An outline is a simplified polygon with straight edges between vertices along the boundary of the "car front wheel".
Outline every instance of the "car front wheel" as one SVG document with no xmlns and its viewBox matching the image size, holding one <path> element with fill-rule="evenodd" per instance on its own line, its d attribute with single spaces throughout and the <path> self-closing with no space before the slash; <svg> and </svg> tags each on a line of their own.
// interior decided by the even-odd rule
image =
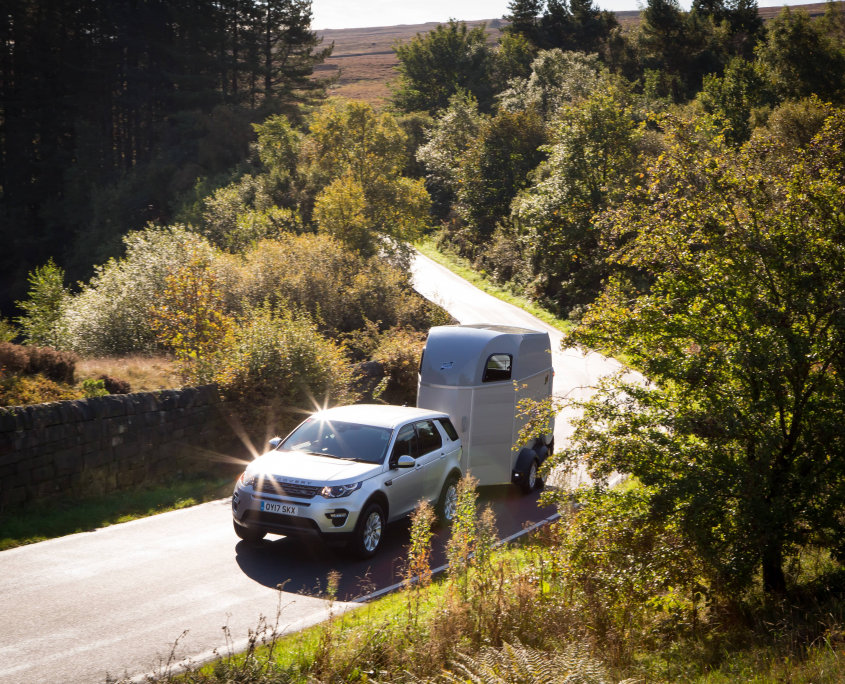
<svg viewBox="0 0 845 684">
<path fill-rule="evenodd" d="M 386 518 L 382 506 L 375 501 L 366 506 L 359 519 L 351 546 L 353 553 L 362 558 L 372 557 L 377 551 L 381 544 L 383 538 Z"/>
<path fill-rule="evenodd" d="M 445 483 L 439 499 L 437 503 L 436 511 L 439 523 L 445 526 L 451 525 L 454 520 L 457 510 L 457 504 L 458 496 L 457 491 L 458 479 L 452 475 Z"/>
<path fill-rule="evenodd" d="M 257 542 L 264 538 L 266 532 L 263 530 L 255 528 L 245 527 L 239 524 L 233 520 L 233 524 L 236 535 L 242 540 L 253 543 Z"/>
</svg>

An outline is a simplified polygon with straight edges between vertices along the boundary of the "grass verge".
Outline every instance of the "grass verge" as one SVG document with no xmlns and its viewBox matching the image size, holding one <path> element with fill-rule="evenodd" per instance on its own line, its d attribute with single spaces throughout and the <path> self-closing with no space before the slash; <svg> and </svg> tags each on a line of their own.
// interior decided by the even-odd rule
<svg viewBox="0 0 845 684">
<path fill-rule="evenodd" d="M 436 247 L 434 239 L 430 237 L 416 243 L 415 247 L 420 253 L 452 271 L 486 293 L 508 303 L 521 308 L 551 326 L 565 333 L 569 332 L 573 327 L 571 323 L 557 317 L 528 298 L 517 295 L 506 287 L 495 283 L 477 270 L 466 260 L 454 254 L 441 252 Z"/>
<path fill-rule="evenodd" d="M 117 492 L 102 496 L 79 499 L 66 498 L 47 500 L 12 511 L 3 511 L 0 515 L 0 551 L 24 545 L 79 532 L 90 531 L 103 527 L 215 500 L 231 494 L 233 477 L 186 477 L 178 482 L 166 485 L 151 486 L 135 491 Z"/>
<path fill-rule="evenodd" d="M 251 633 L 247 651 L 224 653 L 219 660 L 183 671 L 172 668 L 157 673 L 156 680 L 194 684 L 248 683 L 253 684 L 315 684 L 333 682 L 412 682 L 423 684 L 464 681 L 583 682 L 690 682 L 698 684 L 753 682 L 760 684 L 837 684 L 845 680 L 845 651 L 841 632 L 836 632 L 842 610 L 841 598 L 814 607 L 810 621 L 825 620 L 830 628 L 827 634 L 808 640 L 801 633 L 804 626 L 769 621 L 769 614 L 749 615 L 749 622 L 728 624 L 715 620 L 693 636 L 679 624 L 656 639 L 654 633 L 632 633 L 623 637 L 633 649 L 620 659 L 619 643 L 606 634 L 597 634 L 584 607 L 572 604 L 566 595 L 572 587 L 558 572 L 555 549 L 531 542 L 495 552 L 484 567 L 473 566 L 467 574 L 447 574 L 423 589 L 407 588 L 349 612 L 333 615 L 328 621 L 297 633 L 278 636 L 285 623 L 283 594 L 275 618 L 262 621 Z M 481 656 L 492 650 L 507 654 L 506 644 L 513 645 L 518 657 L 505 661 L 498 680 L 483 677 L 490 672 Z M 568 670 L 544 679 L 539 673 L 556 667 L 562 654 L 569 658 Z M 662 633 L 672 618 L 655 610 L 650 627 Z M 520 661 L 532 671 L 519 671 Z M 240 636 L 227 634 L 228 644 Z M 452 671 L 452 676 L 443 676 L 444 668 Z"/>
</svg>

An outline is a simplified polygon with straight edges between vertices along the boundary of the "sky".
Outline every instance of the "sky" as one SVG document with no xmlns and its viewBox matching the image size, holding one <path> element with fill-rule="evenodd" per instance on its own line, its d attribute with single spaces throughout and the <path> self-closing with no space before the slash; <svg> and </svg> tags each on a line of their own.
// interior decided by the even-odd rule
<svg viewBox="0 0 845 684">
<path fill-rule="evenodd" d="M 390 26 L 401 24 L 417 24 L 435 21 L 444 22 L 451 18 L 462 20 L 489 19 L 502 17 L 507 11 L 509 0 L 312 0 L 312 30 Z M 598 0 L 594 3 L 602 9 L 617 11 L 638 10 L 638 0 Z M 777 6 L 808 3 L 814 0 L 758 0 L 758 6 Z M 688 7 L 690 3 L 686 0 L 680 0 L 682 7 Z"/>
</svg>

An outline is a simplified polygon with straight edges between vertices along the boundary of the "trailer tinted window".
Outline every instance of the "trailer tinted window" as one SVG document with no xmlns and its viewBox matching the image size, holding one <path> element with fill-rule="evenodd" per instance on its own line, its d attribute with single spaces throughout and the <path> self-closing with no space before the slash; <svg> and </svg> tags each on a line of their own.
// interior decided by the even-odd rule
<svg viewBox="0 0 845 684">
<path fill-rule="evenodd" d="M 458 434 L 450 419 L 446 418 L 439 418 L 438 421 L 440 423 L 450 440 L 455 441 L 458 439 Z"/>
<path fill-rule="evenodd" d="M 511 379 L 512 356 L 508 354 L 492 354 L 487 361 L 482 381 L 489 382 L 507 380 Z"/>
</svg>

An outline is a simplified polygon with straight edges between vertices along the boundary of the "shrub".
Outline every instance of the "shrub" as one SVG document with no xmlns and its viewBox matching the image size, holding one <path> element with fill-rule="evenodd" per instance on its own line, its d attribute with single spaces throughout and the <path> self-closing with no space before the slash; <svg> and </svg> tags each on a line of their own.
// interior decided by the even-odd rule
<svg viewBox="0 0 845 684">
<path fill-rule="evenodd" d="M 329 403 L 345 403 L 352 400 L 350 367 L 340 347 L 321 335 L 307 316 L 283 311 L 275 312 L 267 306 L 252 312 L 235 331 L 232 343 L 224 348 L 218 358 L 218 372 L 216 380 L 228 398 L 238 401 L 245 410 L 244 421 L 254 428 L 256 407 L 263 407 L 276 414 L 297 409 L 311 409 Z"/>
<path fill-rule="evenodd" d="M 421 354 L 425 344 L 425 334 L 401 329 L 393 329 L 382 335 L 380 343 L 373 356 L 373 360 L 381 364 L 385 374 L 384 389 L 378 398 L 386 403 L 392 404 L 415 405 L 418 377 L 418 372 Z"/>
<path fill-rule="evenodd" d="M 92 398 L 109 395 L 109 393 L 105 387 L 104 381 L 101 379 L 89 379 L 84 380 L 81 384 L 81 388 L 83 393 L 86 398 Z"/>
<path fill-rule="evenodd" d="M 102 383 L 104 388 L 108 394 L 129 394 L 131 390 L 130 382 L 124 380 L 106 375 L 101 375 L 96 379 Z"/>
<path fill-rule="evenodd" d="M 75 365 L 79 357 L 72 353 L 60 351 L 49 347 L 25 347 L 29 356 L 28 374 L 41 374 L 54 381 L 73 384 L 75 376 Z"/>
<path fill-rule="evenodd" d="M 262 241 L 241 260 L 231 257 L 222 262 L 220 277 L 222 285 L 227 291 L 227 303 L 230 308 L 262 306 L 266 303 L 274 307 L 295 305 L 308 313 L 321 331 L 332 334 L 345 333 L 367 329 L 374 323 L 376 333 L 395 326 L 423 329 L 452 319 L 437 307 L 429 303 L 411 289 L 409 274 L 394 268 L 379 258 L 366 259 L 344 248 L 339 242 L 325 235 L 290 235 L 275 241 Z"/>
<path fill-rule="evenodd" d="M 143 230 L 130 233 L 124 239 L 126 254 L 122 259 L 113 259 L 97 269 L 95 275 L 79 294 L 71 298 L 64 309 L 61 345 L 85 356 L 102 356 L 154 351 L 157 345 L 155 332 L 152 328 L 150 310 L 157 304 L 166 287 L 167 278 L 199 254 L 212 256 L 215 252 L 205 239 L 180 226 L 161 228 L 151 226 Z"/>
<path fill-rule="evenodd" d="M 55 382 L 71 384 L 74 382 L 75 366 L 78 358 L 75 354 L 60 351 L 47 347 L 26 346 L 3 342 L 0 346 L 0 368 L 4 369 L 6 373 L 21 375 L 35 375 L 40 374 Z"/>
<path fill-rule="evenodd" d="M 681 625 L 695 625 L 697 611 L 702 607 L 705 588 L 698 583 L 704 575 L 700 560 L 675 526 L 658 521 L 651 509 L 647 488 L 635 487 L 626 491 L 581 492 L 578 510 L 562 517 L 556 526 L 561 578 L 568 587 L 571 606 L 579 615 L 585 633 L 608 649 L 614 660 L 624 660 L 633 633 L 645 634 L 656 613 L 666 615 L 671 633 L 677 634 Z"/>
<path fill-rule="evenodd" d="M 75 388 L 49 379 L 41 375 L 25 376 L 0 374 L 0 406 L 21 406 L 49 402 L 75 399 L 79 398 L 79 394 Z"/>
<path fill-rule="evenodd" d="M 12 342 L 18 334 L 16 327 L 11 322 L 4 318 L 0 318 L 0 342 Z"/>
<path fill-rule="evenodd" d="M 234 322 L 224 309 L 224 299 L 215 274 L 211 271 L 209 261 L 202 255 L 197 255 L 165 279 L 166 285 L 159 302 L 151 311 L 152 325 L 160 342 L 174 353 L 180 365 L 183 379 L 195 383 L 208 383 L 213 375 L 215 359 L 230 334 Z"/>
<path fill-rule="evenodd" d="M 16 345 L 8 342 L 0 343 L 0 366 L 6 373 L 21 374 L 25 373 L 29 364 L 29 355 L 25 347 L 20 345 Z"/>
<path fill-rule="evenodd" d="M 29 344 L 56 346 L 60 336 L 59 327 L 63 309 L 68 297 L 68 293 L 64 286 L 64 271 L 50 259 L 45 265 L 38 267 L 27 276 L 30 287 L 27 300 L 16 302 L 17 306 L 24 311 L 24 315 L 16 319 L 24 339 Z"/>
</svg>

